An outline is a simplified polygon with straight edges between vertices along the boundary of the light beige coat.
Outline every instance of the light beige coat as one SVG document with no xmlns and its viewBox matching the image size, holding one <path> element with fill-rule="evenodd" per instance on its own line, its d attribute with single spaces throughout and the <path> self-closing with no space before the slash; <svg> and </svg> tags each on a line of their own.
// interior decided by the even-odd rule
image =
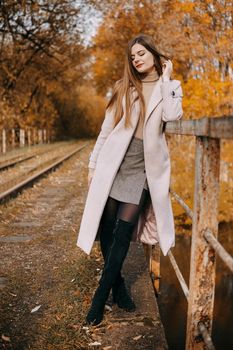
<svg viewBox="0 0 233 350">
<path fill-rule="evenodd" d="M 137 236 L 140 241 L 150 244 L 154 244 L 158 241 L 164 255 L 166 255 L 170 248 L 175 245 L 175 240 L 174 221 L 169 191 L 170 181 L 170 159 L 167 145 L 164 133 L 162 131 L 163 122 L 180 119 L 183 113 L 182 108 L 182 90 L 180 81 L 174 80 L 163 82 L 161 76 L 153 89 L 151 96 L 146 112 L 143 130 L 143 141 L 144 147 L 145 167 L 151 200 L 151 204 L 148 210 L 140 215 L 137 227 Z M 114 123 L 113 113 L 107 110 L 103 124 L 90 158 L 89 167 L 95 169 L 94 174 L 89 189 L 78 235 L 77 245 L 89 255 L 99 228 L 101 218 L 112 184 L 136 129 L 139 118 L 139 104 L 137 100 L 133 107 L 131 119 L 132 126 L 126 129 L 124 126 L 125 115 L 115 127 L 113 127 Z M 125 112 L 124 102 L 123 107 Z"/>
</svg>

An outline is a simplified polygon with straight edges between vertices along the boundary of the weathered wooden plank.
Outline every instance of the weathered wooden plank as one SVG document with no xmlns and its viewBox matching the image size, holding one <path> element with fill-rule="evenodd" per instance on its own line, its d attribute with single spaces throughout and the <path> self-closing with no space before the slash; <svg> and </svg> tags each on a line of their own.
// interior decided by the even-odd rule
<svg viewBox="0 0 233 350">
<path fill-rule="evenodd" d="M 156 294 L 156 296 L 158 296 L 160 291 L 160 281 L 161 277 L 160 266 L 160 249 L 159 244 L 154 245 L 156 246 L 152 246 L 151 263 L 151 276 L 155 290 Z"/>
<path fill-rule="evenodd" d="M 204 238 L 204 233 L 208 228 L 212 231 L 214 236 L 217 237 L 218 227 L 218 222 L 217 218 L 218 210 L 219 185 L 220 149 L 220 140 L 203 137 L 197 137 L 196 142 L 195 175 L 194 215 L 193 220 L 192 236 L 191 259 L 189 289 L 189 296 L 187 322 L 186 343 L 186 350 L 199 350 L 203 349 L 202 337 L 198 329 L 198 323 L 201 321 L 206 327 L 209 333 L 211 334 L 213 314 L 215 279 L 215 251 Z"/>
<path fill-rule="evenodd" d="M 205 117 L 200 119 L 188 120 L 182 120 L 167 122 L 165 126 L 165 133 L 172 134 L 190 135 L 203 136 L 208 136 L 214 138 L 233 139 L 233 115 L 228 117 L 221 117 L 211 118 Z"/>
<path fill-rule="evenodd" d="M 144 251 L 150 274 L 155 290 L 156 296 L 158 296 L 159 292 L 161 275 L 160 277 L 160 249 L 159 244 L 157 244 L 154 246 L 149 245 L 147 244 L 143 244 Z"/>
</svg>

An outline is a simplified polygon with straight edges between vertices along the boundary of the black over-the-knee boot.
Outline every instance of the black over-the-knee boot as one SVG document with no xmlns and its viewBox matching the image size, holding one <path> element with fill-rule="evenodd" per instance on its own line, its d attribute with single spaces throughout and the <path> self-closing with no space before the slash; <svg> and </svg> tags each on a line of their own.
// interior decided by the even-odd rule
<svg viewBox="0 0 233 350">
<path fill-rule="evenodd" d="M 115 281 L 112 287 L 112 291 L 113 301 L 115 303 L 121 308 L 129 312 L 135 311 L 136 307 L 127 290 L 125 284 L 124 279 L 121 274 L 120 270 Z M 104 219 L 100 235 L 100 243 L 102 254 L 105 262 L 109 248 L 110 248 L 113 241 L 113 233 L 114 227 L 116 220 L 108 219 Z"/>
<path fill-rule="evenodd" d="M 134 226 L 135 225 L 117 218 L 113 233 L 113 241 L 108 251 L 105 262 L 104 267 L 101 278 L 99 282 L 99 285 L 95 292 L 92 302 L 92 304 L 87 315 L 86 319 L 89 324 L 97 325 L 103 320 L 104 307 L 107 300 L 111 289 L 120 271 L 129 248 Z"/>
<path fill-rule="evenodd" d="M 101 229 L 99 239 L 100 237 L 100 244 L 101 250 L 104 260 L 105 261 L 109 249 L 113 241 L 113 232 L 116 221 L 116 219 L 107 219 L 105 217 L 101 225 Z"/>
</svg>

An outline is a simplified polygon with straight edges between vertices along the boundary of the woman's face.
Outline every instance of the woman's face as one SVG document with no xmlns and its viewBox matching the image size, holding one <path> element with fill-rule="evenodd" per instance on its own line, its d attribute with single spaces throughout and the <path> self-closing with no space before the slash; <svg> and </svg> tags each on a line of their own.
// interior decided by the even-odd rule
<svg viewBox="0 0 233 350">
<path fill-rule="evenodd" d="M 138 43 L 137 43 L 133 45 L 131 49 L 131 55 L 132 63 L 136 70 L 140 73 L 149 73 L 155 70 L 154 62 L 154 58 L 151 52 L 147 50 L 144 46 Z"/>
</svg>

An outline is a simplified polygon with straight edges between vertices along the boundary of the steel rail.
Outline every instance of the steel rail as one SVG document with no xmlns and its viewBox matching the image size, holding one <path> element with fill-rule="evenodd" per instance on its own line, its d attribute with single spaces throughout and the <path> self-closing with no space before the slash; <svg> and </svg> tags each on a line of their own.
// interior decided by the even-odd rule
<svg viewBox="0 0 233 350">
<path fill-rule="evenodd" d="M 202 336 L 204 342 L 206 346 L 207 350 L 215 350 L 215 346 L 214 346 L 210 335 L 207 328 L 206 327 L 204 323 L 200 321 L 198 324 L 198 328 Z"/>
<path fill-rule="evenodd" d="M 39 154 L 34 154 L 29 156 L 28 156 L 24 158 L 19 159 L 19 158 L 16 160 L 14 160 L 8 163 L 6 163 L 2 165 L 0 165 L 0 170 L 2 171 L 14 166 L 15 165 L 27 160 L 31 159 Z"/>
<path fill-rule="evenodd" d="M 232 256 L 228 253 L 222 245 L 214 236 L 211 231 L 212 230 L 207 229 L 204 233 L 204 236 L 207 241 L 215 251 L 222 260 L 231 271 L 232 273 L 233 271 L 233 260 Z"/>
<path fill-rule="evenodd" d="M 26 161 L 33 158 L 34 157 L 45 154 L 45 152 L 51 152 L 55 150 L 61 146 L 57 145 L 59 146 L 56 146 L 56 142 L 55 144 L 49 144 L 50 147 L 46 149 L 38 150 L 33 153 L 29 155 L 27 155 L 23 158 L 21 157 L 25 156 L 22 154 L 18 156 L 12 158 L 7 161 L 7 160 L 4 162 L 0 162 L 0 171 L 5 170 L 24 161 Z M 1 164 L 2 163 L 4 164 Z"/>
<path fill-rule="evenodd" d="M 175 198 L 175 199 L 182 207 L 185 211 L 187 215 L 191 218 L 193 218 L 193 211 L 191 209 L 184 201 L 176 192 L 171 189 L 170 190 L 171 195 Z"/>
<path fill-rule="evenodd" d="M 180 270 L 176 261 L 171 251 L 172 250 L 169 250 L 168 255 L 169 258 L 175 272 L 182 289 L 185 296 L 188 301 L 189 293 L 189 289 Z"/>
<path fill-rule="evenodd" d="M 18 192 L 25 187 L 36 180 L 37 179 L 45 174 L 58 166 L 66 160 L 67 160 L 74 155 L 80 151 L 85 147 L 88 145 L 86 144 L 82 146 L 80 146 L 71 152 L 67 155 L 58 160 L 52 164 L 41 170 L 35 174 L 22 181 L 16 185 L 5 191 L 0 194 L 0 201 L 5 201 L 9 199 L 13 194 Z"/>
</svg>

